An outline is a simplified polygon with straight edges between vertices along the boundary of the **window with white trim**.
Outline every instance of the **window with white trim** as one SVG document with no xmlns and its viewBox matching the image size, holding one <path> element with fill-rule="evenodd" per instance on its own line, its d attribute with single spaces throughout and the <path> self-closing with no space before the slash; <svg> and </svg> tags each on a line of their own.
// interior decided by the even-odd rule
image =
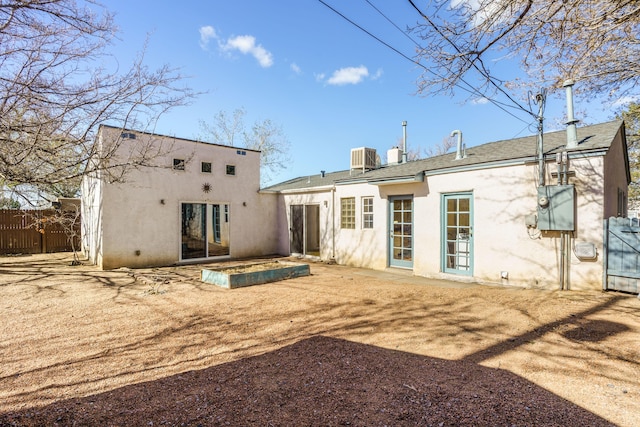
<svg viewBox="0 0 640 427">
<path fill-rule="evenodd" d="M 362 197 L 362 228 L 367 229 L 373 229 L 373 197 Z"/>
</svg>

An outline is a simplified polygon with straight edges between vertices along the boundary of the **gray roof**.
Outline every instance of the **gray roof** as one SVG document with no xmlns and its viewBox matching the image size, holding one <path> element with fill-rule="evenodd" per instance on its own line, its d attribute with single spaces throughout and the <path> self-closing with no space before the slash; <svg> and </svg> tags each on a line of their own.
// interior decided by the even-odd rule
<svg viewBox="0 0 640 427">
<path fill-rule="evenodd" d="M 368 182 L 381 183 L 415 177 L 423 173 L 428 175 L 451 172 L 482 167 L 489 167 L 518 162 L 520 163 L 536 160 L 537 135 L 498 141 L 467 148 L 465 158 L 455 160 L 456 152 L 400 164 L 383 166 L 377 169 L 367 171 L 351 170 L 299 177 L 263 189 L 263 191 L 285 192 L 289 191 L 321 189 L 330 186 L 355 182 Z M 578 127 L 578 147 L 567 150 L 569 154 L 578 152 L 582 153 L 608 150 L 616 135 L 623 124 L 622 119 L 590 126 Z M 565 149 L 567 139 L 565 130 L 544 133 L 543 144 L 545 155 L 550 156 Z"/>
</svg>

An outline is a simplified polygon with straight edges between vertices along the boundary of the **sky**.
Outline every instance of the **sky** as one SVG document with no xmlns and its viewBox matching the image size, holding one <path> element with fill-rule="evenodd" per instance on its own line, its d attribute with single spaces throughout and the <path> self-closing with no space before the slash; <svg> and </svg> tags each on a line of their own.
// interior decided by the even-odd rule
<svg viewBox="0 0 640 427">
<path fill-rule="evenodd" d="M 114 13 L 119 32 L 117 41 L 110 49 L 120 63 L 126 64 L 146 45 L 145 64 L 152 69 L 167 64 L 178 69 L 185 78 L 184 84 L 200 94 L 191 105 L 178 108 L 161 117 L 155 129 L 156 133 L 196 140 L 201 133 L 200 120 L 212 123 L 218 111 L 232 112 L 240 107 L 246 111 L 245 124 L 268 119 L 279 125 L 290 144 L 290 161 L 285 169 L 273 175 L 270 185 L 296 177 L 348 169 L 351 148 L 373 147 L 384 160 L 388 149 L 399 144 L 403 136 L 402 122 L 407 121 L 407 147 L 424 151 L 439 144 L 455 130 L 461 130 L 466 146 L 535 134 L 536 122 L 531 115 L 513 110 L 511 115 L 482 98 L 470 98 L 467 92 L 459 91 L 453 96 L 424 96 L 416 93 L 421 70 L 416 65 L 349 22 L 318 0 L 242 0 L 226 1 L 105 0 L 103 4 Z M 421 18 L 406 0 L 323 0 L 329 5 L 360 26 L 406 56 L 412 57 L 416 46 L 400 29 L 414 26 Z M 560 129 L 565 119 L 564 91 L 549 94 L 545 115 L 545 130 Z M 590 123 L 610 120 L 611 114 L 601 107 L 576 105 L 576 116 L 588 108 Z M 519 73 L 517 63 L 503 65 L 507 73 Z"/>
</svg>

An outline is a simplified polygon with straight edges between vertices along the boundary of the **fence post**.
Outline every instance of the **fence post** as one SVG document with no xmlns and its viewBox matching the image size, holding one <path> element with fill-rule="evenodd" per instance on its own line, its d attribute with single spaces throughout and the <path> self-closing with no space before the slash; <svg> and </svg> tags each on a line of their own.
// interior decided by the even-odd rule
<svg viewBox="0 0 640 427">
<path fill-rule="evenodd" d="M 604 291 L 608 290 L 608 283 L 607 285 L 608 277 L 607 273 L 608 265 L 608 231 L 609 221 L 606 217 L 603 221 L 604 221 L 603 232 L 604 232 L 603 237 L 603 289 Z"/>
</svg>

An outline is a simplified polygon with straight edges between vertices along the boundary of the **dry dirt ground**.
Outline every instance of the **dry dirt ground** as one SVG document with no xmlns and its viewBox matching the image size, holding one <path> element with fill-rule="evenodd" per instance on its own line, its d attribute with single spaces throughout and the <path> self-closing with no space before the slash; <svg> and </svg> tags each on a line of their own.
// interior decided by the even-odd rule
<svg viewBox="0 0 640 427">
<path fill-rule="evenodd" d="M 172 426 L 247 425 L 273 426 L 306 425 L 419 426 L 640 425 L 640 299 L 619 293 L 527 290 L 456 284 L 332 265 L 311 264 L 312 275 L 270 284 L 230 290 L 198 281 L 200 266 L 102 272 L 91 266 L 71 267 L 69 254 L 50 255 L 0 258 L 0 425 Z"/>
</svg>

